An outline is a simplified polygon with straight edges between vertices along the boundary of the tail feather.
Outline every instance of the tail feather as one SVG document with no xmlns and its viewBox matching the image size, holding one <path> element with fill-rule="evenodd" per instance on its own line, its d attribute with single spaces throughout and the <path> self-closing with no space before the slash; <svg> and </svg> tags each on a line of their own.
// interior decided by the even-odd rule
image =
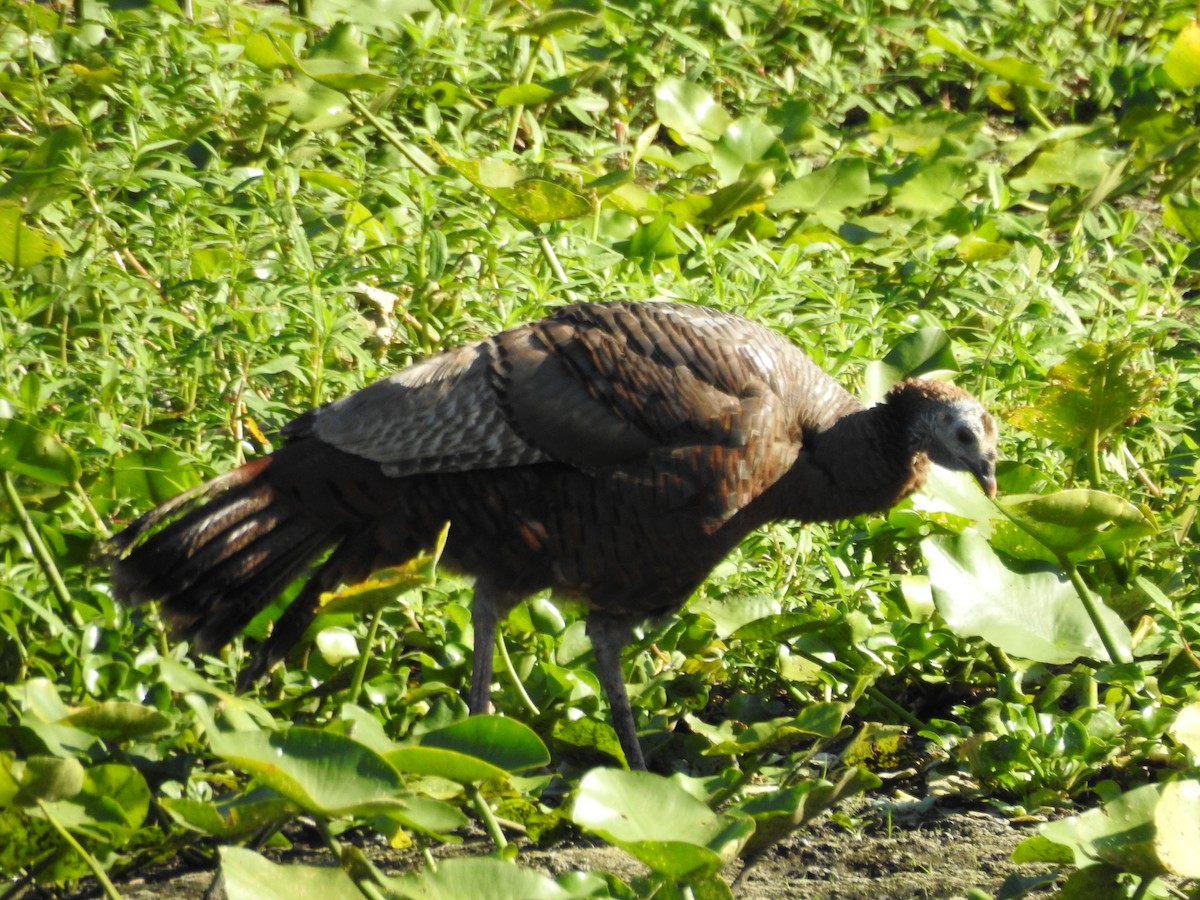
<svg viewBox="0 0 1200 900">
<path fill-rule="evenodd" d="M 142 516 L 101 548 L 101 557 L 111 562 L 115 598 L 132 605 L 160 599 L 164 615 L 177 633 L 194 639 L 197 649 L 210 652 L 228 642 L 326 550 L 339 541 L 336 524 L 304 510 L 294 498 L 274 488 L 266 476 L 276 456 L 258 459 L 189 491 Z"/>
</svg>

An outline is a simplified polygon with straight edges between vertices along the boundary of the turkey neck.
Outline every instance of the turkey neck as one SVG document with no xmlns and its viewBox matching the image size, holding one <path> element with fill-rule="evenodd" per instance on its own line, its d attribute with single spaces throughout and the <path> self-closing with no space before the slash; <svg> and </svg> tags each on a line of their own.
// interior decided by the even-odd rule
<svg viewBox="0 0 1200 900">
<path fill-rule="evenodd" d="M 911 431 L 900 410 L 891 404 L 885 403 L 868 409 L 861 409 L 842 416 L 827 429 L 805 432 L 803 446 L 793 466 L 763 498 L 771 508 L 769 517 L 807 521 L 831 521 L 886 510 L 924 484 L 929 463 L 924 453 L 915 447 Z"/>
</svg>

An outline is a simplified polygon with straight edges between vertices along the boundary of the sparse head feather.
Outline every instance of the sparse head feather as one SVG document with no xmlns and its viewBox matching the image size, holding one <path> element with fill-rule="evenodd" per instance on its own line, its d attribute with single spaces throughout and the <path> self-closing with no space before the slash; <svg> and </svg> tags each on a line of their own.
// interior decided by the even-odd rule
<svg viewBox="0 0 1200 900">
<path fill-rule="evenodd" d="M 907 419 L 912 450 L 924 452 L 930 461 L 948 469 L 970 472 L 990 498 L 996 490 L 995 472 L 997 432 L 994 420 L 978 400 L 960 388 L 943 382 L 923 379 L 910 379 L 895 386 L 888 394 L 887 403 L 899 408 Z"/>
</svg>

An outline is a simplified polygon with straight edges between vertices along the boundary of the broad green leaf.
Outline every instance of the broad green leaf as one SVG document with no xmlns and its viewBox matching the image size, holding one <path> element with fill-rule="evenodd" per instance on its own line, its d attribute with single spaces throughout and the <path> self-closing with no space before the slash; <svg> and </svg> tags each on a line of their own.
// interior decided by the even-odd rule
<svg viewBox="0 0 1200 900">
<path fill-rule="evenodd" d="M 769 159 L 785 165 L 788 161 L 787 153 L 774 130 L 758 119 L 746 117 L 731 122 L 714 146 L 712 162 L 720 178 L 719 183 L 723 186 L 734 183 L 743 173 L 745 169 Z"/>
<path fill-rule="evenodd" d="M 54 436 L 17 420 L 9 418 L 0 418 L 0 469 L 41 482 L 62 486 L 70 486 L 77 481 L 81 473 L 80 463 L 72 451 Z"/>
<path fill-rule="evenodd" d="M 201 478 L 195 467 L 177 452 L 166 447 L 144 450 L 135 450 L 116 457 L 111 461 L 111 485 L 115 497 L 137 508 L 150 508 L 168 500 L 201 483 Z"/>
<path fill-rule="evenodd" d="M 810 741 L 812 737 L 832 738 L 838 734 L 847 711 L 846 704 L 834 702 L 808 704 L 796 717 L 782 717 L 742 727 L 727 721 L 713 726 L 688 718 L 693 730 L 710 740 L 714 745 L 704 751 L 704 755 L 738 755 L 756 752 L 784 752 L 800 742 Z"/>
<path fill-rule="evenodd" d="M 1081 601 L 1068 581 L 1056 571 L 1037 570 L 1017 571 L 1005 565 L 981 536 L 970 530 L 954 537 L 939 536 L 926 539 L 920 544 L 928 564 L 934 599 L 939 613 L 955 633 L 968 637 L 978 636 L 1013 655 L 1046 663 L 1065 664 L 1083 657 L 1107 662 L 1107 653 Z M 1116 613 L 1095 600 L 1110 631 L 1127 652 L 1131 642 L 1129 631 Z"/>
<path fill-rule="evenodd" d="M 1017 191 L 1052 191 L 1059 186 L 1064 185 L 1090 190 L 1103 182 L 1112 170 L 1118 158 L 1118 152 L 1098 141 L 1085 140 L 1081 138 L 1066 140 L 1048 140 L 1039 147 L 1030 158 L 1025 159 L 1009 179 L 1009 185 Z"/>
<path fill-rule="evenodd" d="M 542 36 L 573 29 L 594 23 L 604 13 L 604 4 L 599 0 L 555 0 L 546 11 L 515 28 L 516 33 Z"/>
<path fill-rule="evenodd" d="M 993 545 L 1018 558 L 1055 561 L 1055 554 L 1082 554 L 1106 544 L 1115 544 L 1155 534 L 1158 528 L 1146 513 L 1128 501 L 1108 493 L 1087 489 L 1072 489 L 1045 495 L 1008 495 L 1000 501 L 1008 513 L 1035 530 L 1040 541 L 1035 539 L 1013 522 L 997 521 L 992 541 Z"/>
<path fill-rule="evenodd" d="M 10 202 L 0 202 L 0 260 L 16 268 L 23 268 L 32 266 L 51 256 L 61 257 L 66 254 L 62 243 L 23 221 L 22 209 L 18 204 Z"/>
<path fill-rule="evenodd" d="M 690 612 L 707 615 L 715 624 L 717 636 L 723 639 L 727 639 L 749 624 L 767 617 L 778 615 L 780 610 L 780 601 L 773 596 L 757 595 L 737 596 L 719 599 L 707 598 L 696 601 L 687 607 Z"/>
<path fill-rule="evenodd" d="M 1200 760 L 1200 703 L 1194 702 L 1181 709 L 1170 729 L 1170 733 L 1173 738 L 1188 749 L 1196 758 Z"/>
<path fill-rule="evenodd" d="M 12 779 L 20 786 L 13 802 L 17 805 L 26 806 L 35 805 L 38 801 L 51 802 L 75 796 L 83 789 L 85 774 L 83 767 L 77 759 L 35 755 L 23 760 L 12 761 L 10 772 Z"/>
<path fill-rule="evenodd" d="M 1164 867 L 1175 875 L 1191 879 L 1200 879 L 1200 789 L 1200 781 L 1193 779 L 1177 779 L 1163 785 L 1160 799 L 1154 813 L 1155 829 L 1155 850 Z"/>
<path fill-rule="evenodd" d="M 61 719 L 62 723 L 103 738 L 121 743 L 166 730 L 172 723 L 171 719 L 156 709 L 140 704 L 124 701 L 110 700 L 80 709 Z"/>
<path fill-rule="evenodd" d="M 502 207 L 526 224 L 537 225 L 577 218 L 591 213 L 593 208 L 589 199 L 573 190 L 557 183 L 540 178 L 527 178 L 521 170 L 497 160 L 472 160 L 453 157 L 438 148 L 439 155 L 444 163 L 458 172 Z"/>
<path fill-rule="evenodd" d="M 494 715 L 475 715 L 440 729 L 423 734 L 420 741 L 421 747 L 455 751 L 480 759 L 506 772 L 514 773 L 546 765 L 550 759 L 547 749 L 535 732 L 516 720 Z"/>
<path fill-rule="evenodd" d="M 652 220 L 639 226 L 631 238 L 627 241 L 617 242 L 613 248 L 628 258 L 642 263 L 642 268 L 648 270 L 649 265 L 658 260 L 671 258 L 682 252 L 674 233 L 675 217 L 669 213 L 661 213 Z"/>
<path fill-rule="evenodd" d="M 764 201 L 769 195 L 774 185 L 775 177 L 773 169 L 768 166 L 763 166 L 754 171 L 750 176 L 720 189 L 706 198 L 707 202 L 705 208 L 699 211 L 696 219 L 708 225 L 718 224 L 738 217 L 753 209 L 761 209 Z"/>
<path fill-rule="evenodd" d="M 214 753 L 289 799 L 304 810 L 321 815 L 365 815 L 403 807 L 405 802 L 399 773 L 379 754 L 354 740 L 329 732 L 307 727 L 293 727 L 282 731 L 216 732 L 210 734 L 210 743 Z"/>
<path fill-rule="evenodd" d="M 576 824 L 631 853 L 656 872 L 677 880 L 691 880 L 712 875 L 743 846 L 753 832 L 753 824 L 749 819 L 715 813 L 673 781 L 648 772 L 628 772 L 609 769 L 594 769 L 582 778 L 570 815 Z"/>
<path fill-rule="evenodd" d="M 597 896 L 590 892 L 586 894 L 577 894 L 566 889 L 544 874 L 505 860 L 482 858 L 446 859 L 438 863 L 436 870 L 388 878 L 385 885 L 389 895 L 414 900 L 519 900 L 570 900 L 574 897 Z"/>
<path fill-rule="evenodd" d="M 1046 80 L 1037 66 L 1010 56 L 986 59 L 969 50 L 931 25 L 927 31 L 927 39 L 933 44 L 976 66 L 1015 84 L 1042 90 L 1052 90 L 1055 86 Z"/>
<path fill-rule="evenodd" d="M 1115 343 L 1109 344 L 1087 343 L 1048 371 L 1046 389 L 1038 393 L 1036 405 L 1021 407 L 1011 413 L 1009 421 L 1035 435 L 1072 447 L 1085 447 L 1094 433 L 1102 441 L 1141 412 L 1159 392 L 1161 381 L 1153 371 L 1139 367 L 1136 358 L 1143 348 L 1133 344 Z"/>
<path fill-rule="evenodd" d="M 1167 873 L 1155 851 L 1156 830 L 1155 818 L 1161 790 L 1160 785 L 1146 785 L 1131 790 L 1106 803 L 1102 807 L 1042 825 L 1040 831 L 1043 836 L 1073 850 L 1076 866 L 1082 869 L 1098 863 L 1108 865 L 1122 871 L 1154 878 Z"/>
<path fill-rule="evenodd" d="M 534 106 L 547 101 L 556 96 L 555 91 L 548 87 L 534 82 L 507 86 L 497 93 L 495 102 L 497 106 L 513 106 L 517 105 Z"/>
<path fill-rule="evenodd" d="M 1185 89 L 1190 89 L 1200 85 L 1200 21 L 1193 20 L 1187 23 L 1176 38 L 1164 59 L 1163 68 L 1170 79 L 1178 86 Z"/>
<path fill-rule="evenodd" d="M 610 724 L 589 718 L 563 719 L 556 722 L 552 730 L 552 736 L 556 742 L 577 753 L 599 753 L 627 764 L 625 757 L 614 728 Z"/>
<path fill-rule="evenodd" d="M 119 845 L 125 843 L 144 822 L 150 807 L 150 790 L 143 776 L 131 766 L 112 764 L 101 764 L 88 769 L 85 776 L 83 788 L 73 796 L 48 805 L 48 812 L 61 824 L 72 832 L 90 837 L 95 840 Z"/>
<path fill-rule="evenodd" d="M 809 823 L 839 801 L 879 787 L 882 783 L 878 777 L 867 770 L 856 767 L 845 770 L 835 783 L 824 779 L 811 779 L 787 788 L 754 795 L 733 807 L 733 811 L 751 818 L 757 826 L 743 853 L 744 857 L 757 854 Z"/>
<path fill-rule="evenodd" d="M 228 900 L 340 900 L 361 900 L 363 895 L 348 874 L 339 867 L 273 863 L 254 851 L 236 847 L 224 846 L 219 849 L 224 890 Z"/>
<path fill-rule="evenodd" d="M 407 746 L 386 752 L 383 757 L 396 769 L 407 774 L 430 775 L 465 785 L 495 780 L 506 780 L 509 774 L 506 770 L 466 753 L 433 747 Z"/>
<path fill-rule="evenodd" d="M 1200 204 L 1188 197 L 1175 196 L 1168 198 L 1164 201 L 1162 214 L 1163 224 L 1193 242 L 1200 242 Z"/>
<path fill-rule="evenodd" d="M 971 167 L 966 159 L 955 156 L 938 154 L 916 165 L 911 175 L 891 192 L 892 203 L 900 210 L 926 217 L 935 217 L 963 203 L 966 185 L 966 177 Z"/>
<path fill-rule="evenodd" d="M 703 86 L 676 78 L 666 78 L 655 88 L 656 112 L 659 120 L 676 135 L 682 143 L 707 152 L 731 124 L 732 118 L 712 97 Z"/>
<path fill-rule="evenodd" d="M 796 210 L 807 213 L 836 211 L 859 206 L 867 202 L 870 191 L 870 180 L 866 163 L 863 159 L 853 158 L 834 161 L 810 174 L 783 184 L 766 203 L 768 211 L 776 213 Z"/>
<path fill-rule="evenodd" d="M 252 790 L 218 802 L 207 802 L 185 798 L 159 797 L 158 803 L 176 823 L 190 830 L 217 838 L 224 842 L 239 842 L 244 841 L 291 817 L 297 811 L 294 803 L 265 787 Z"/>
<path fill-rule="evenodd" d="M 940 327 L 927 326 L 905 336 L 895 343 L 884 357 L 869 364 L 864 376 L 864 393 L 869 401 L 879 402 L 896 383 L 912 377 L 940 375 L 959 372 L 959 366 L 954 354 L 949 337 Z"/>
</svg>

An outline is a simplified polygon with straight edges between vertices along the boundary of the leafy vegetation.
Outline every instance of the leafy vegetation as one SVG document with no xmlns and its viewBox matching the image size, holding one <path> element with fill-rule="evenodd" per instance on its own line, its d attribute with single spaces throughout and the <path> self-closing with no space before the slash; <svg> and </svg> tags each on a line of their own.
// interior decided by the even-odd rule
<svg viewBox="0 0 1200 900">
<path fill-rule="evenodd" d="M 78 3 L 74 9 L 17 0 L 0 9 L 0 481 L 0 682 L 0 866 L 14 891 L 92 876 L 113 896 L 111 877 L 190 848 L 220 863 L 231 896 L 271 897 L 300 883 L 339 896 L 502 897 L 730 897 L 722 864 L 753 859 L 841 798 L 877 788 L 879 772 L 909 767 L 913 790 L 954 789 L 1013 811 L 1100 807 L 1048 825 L 1017 852 L 1069 872 L 1063 896 L 1148 896 L 1166 875 L 1200 880 L 1197 546 L 1200 226 L 1200 25 L 1187 2 L 758 2 L 315 0 L 304 10 L 229 3 Z M 999 504 L 948 475 L 887 516 L 801 530 L 779 524 L 747 540 L 678 616 L 647 627 L 626 667 L 637 717 L 660 775 L 622 772 L 598 689 L 578 611 L 535 600 L 505 623 L 495 716 L 465 720 L 470 587 L 425 559 L 333 597 L 300 648 L 257 694 L 231 694 L 243 646 L 196 660 L 167 638 L 153 611 L 114 607 L 105 570 L 87 565 L 92 544 L 136 514 L 269 446 L 285 420 L 425 354 L 540 315 L 555 303 L 676 299 L 733 309 L 782 331 L 868 400 L 904 374 L 951 375 L 986 399 L 1003 420 Z M 627 850 L 650 870 L 632 884 L 599 872 L 550 878 L 522 865 L 507 840 L 521 831 L 533 839 L 582 832 Z M 345 837 L 368 830 L 397 845 L 452 843 L 472 819 L 488 830 L 495 858 L 442 861 L 410 875 L 386 877 Z M 343 867 L 279 869 L 260 854 L 297 815 L 312 820 Z"/>
</svg>

